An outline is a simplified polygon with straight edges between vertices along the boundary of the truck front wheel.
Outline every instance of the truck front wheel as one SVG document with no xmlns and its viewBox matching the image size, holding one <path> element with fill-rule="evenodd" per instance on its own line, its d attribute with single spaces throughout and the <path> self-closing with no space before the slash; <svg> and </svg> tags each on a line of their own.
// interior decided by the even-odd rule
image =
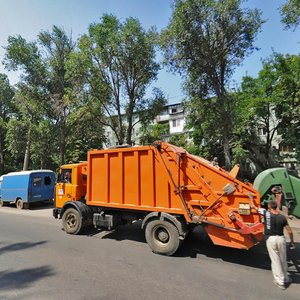
<svg viewBox="0 0 300 300">
<path fill-rule="evenodd" d="M 165 255 L 169 256 L 175 253 L 181 244 L 181 240 L 179 238 L 179 233 L 175 225 L 168 221 L 162 220 L 154 220 L 149 222 L 146 226 L 145 233 L 146 240 L 148 244 L 154 253 Z"/>
<path fill-rule="evenodd" d="M 64 213 L 62 217 L 62 221 L 63 229 L 69 234 L 78 234 L 82 228 L 82 219 L 80 214 L 76 209 L 72 208 L 68 208 Z"/>
</svg>

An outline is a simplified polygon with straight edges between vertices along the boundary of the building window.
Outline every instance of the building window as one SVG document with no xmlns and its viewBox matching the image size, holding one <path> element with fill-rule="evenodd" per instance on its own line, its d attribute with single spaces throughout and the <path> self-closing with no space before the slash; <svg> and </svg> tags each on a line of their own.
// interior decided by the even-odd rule
<svg viewBox="0 0 300 300">
<path fill-rule="evenodd" d="M 180 121 L 182 120 L 179 119 L 175 119 L 177 120 L 172 120 L 172 127 L 179 127 L 181 123 Z"/>
<path fill-rule="evenodd" d="M 279 149 L 280 152 L 293 152 L 294 149 L 288 145 L 280 144 Z"/>
<path fill-rule="evenodd" d="M 267 135 L 267 131 L 266 128 L 262 127 L 260 128 L 258 128 L 258 136 L 266 136 Z"/>
</svg>

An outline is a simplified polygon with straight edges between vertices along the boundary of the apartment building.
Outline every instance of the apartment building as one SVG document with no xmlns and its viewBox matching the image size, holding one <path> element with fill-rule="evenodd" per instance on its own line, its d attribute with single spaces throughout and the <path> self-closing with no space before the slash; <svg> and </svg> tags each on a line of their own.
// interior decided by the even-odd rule
<svg viewBox="0 0 300 300">
<path fill-rule="evenodd" d="M 166 124 L 166 126 L 168 133 L 162 135 L 161 139 L 168 142 L 172 136 L 180 134 L 185 136 L 188 141 L 192 142 L 188 134 L 193 130 L 191 129 L 187 130 L 185 127 L 187 118 L 187 113 L 186 109 L 182 103 L 176 103 L 165 106 L 164 110 L 154 119 L 152 125 L 159 124 Z M 281 136 L 275 131 L 272 141 L 272 153 L 278 157 L 278 164 L 292 170 L 300 170 L 300 165 L 296 159 L 294 150 L 284 144 Z M 258 123 L 257 128 L 257 136 L 262 146 L 256 145 L 255 151 L 257 156 L 263 159 L 264 144 L 266 143 L 267 133 L 264 126 Z M 115 135 L 111 129 L 107 127 L 106 133 L 107 141 L 104 147 L 113 147 L 118 145 Z M 132 139 L 134 145 L 139 145 L 140 143 L 141 124 L 137 122 L 132 131 Z M 246 167 L 250 172 L 254 174 L 262 171 L 258 167 L 255 163 L 249 160 Z"/>
</svg>

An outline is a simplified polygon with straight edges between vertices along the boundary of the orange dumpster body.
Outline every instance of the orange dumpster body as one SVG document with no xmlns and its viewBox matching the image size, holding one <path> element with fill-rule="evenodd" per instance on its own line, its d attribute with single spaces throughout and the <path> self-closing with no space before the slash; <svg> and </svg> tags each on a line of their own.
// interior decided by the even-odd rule
<svg viewBox="0 0 300 300">
<path fill-rule="evenodd" d="M 146 218 L 149 214 L 158 216 L 162 214 L 174 217 L 186 226 L 202 225 L 210 237 L 214 244 L 242 249 L 249 249 L 263 238 L 263 224 L 258 213 L 250 209 L 250 197 L 258 207 L 260 202 L 259 193 L 250 186 L 236 179 L 238 167 L 228 172 L 199 157 L 190 154 L 183 149 L 164 142 L 156 142 L 154 145 L 89 151 L 87 162 L 73 166 L 76 170 L 72 186 L 66 193 L 67 183 L 58 183 L 56 189 L 56 207 L 62 209 L 68 201 L 80 201 L 79 197 L 85 197 L 84 202 L 86 206 L 92 208 L 94 212 L 104 211 L 122 212 L 137 212 L 140 218 Z M 86 179 L 86 183 L 82 183 L 82 176 Z M 66 165 L 70 169 L 72 165 Z"/>
</svg>

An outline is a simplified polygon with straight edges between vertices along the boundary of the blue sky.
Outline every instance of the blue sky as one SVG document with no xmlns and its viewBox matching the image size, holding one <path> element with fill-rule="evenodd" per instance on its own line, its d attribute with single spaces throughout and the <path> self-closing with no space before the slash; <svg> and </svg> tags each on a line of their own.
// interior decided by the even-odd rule
<svg viewBox="0 0 300 300">
<path fill-rule="evenodd" d="M 74 40 L 87 31 L 88 25 L 99 20 L 103 13 L 112 13 L 122 20 L 130 16 L 138 18 L 146 30 L 152 26 L 156 26 L 159 31 L 163 28 L 166 27 L 171 16 L 171 6 L 172 0 L 59 0 L 0 0 L 0 61 L 2 61 L 4 56 L 4 50 L 2 47 L 6 45 L 8 36 L 20 34 L 29 41 L 36 39 L 38 33 L 42 30 L 51 30 L 52 25 L 57 25 L 63 27 L 67 32 L 72 34 Z M 242 66 L 237 69 L 233 77 L 233 84 L 239 84 L 244 75 L 256 76 L 261 67 L 261 59 L 268 57 L 273 51 L 285 54 L 285 53 L 296 54 L 300 53 L 300 41 L 299 28 L 294 32 L 290 30 L 285 32 L 281 23 L 278 8 L 284 1 L 282 0 L 249 0 L 246 6 L 253 8 L 256 7 L 262 10 L 263 14 L 263 18 L 267 21 L 262 28 L 262 32 L 258 35 L 255 45 L 261 49 L 246 58 Z M 157 82 L 153 85 L 159 87 L 164 91 L 168 98 L 170 103 L 180 102 L 183 96 L 181 89 L 181 84 L 182 80 L 179 76 L 168 73 L 165 68 L 160 72 Z M 13 72 L 9 73 L 0 64 L 0 73 L 7 73 L 12 84 L 16 83 L 18 79 L 18 74 Z"/>
</svg>

